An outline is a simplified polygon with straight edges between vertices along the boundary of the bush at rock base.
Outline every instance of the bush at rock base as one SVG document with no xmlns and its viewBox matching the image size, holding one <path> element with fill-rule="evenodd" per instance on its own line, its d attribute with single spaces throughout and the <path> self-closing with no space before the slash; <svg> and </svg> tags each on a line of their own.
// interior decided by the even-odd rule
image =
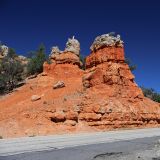
<svg viewBox="0 0 160 160">
<path fill-rule="evenodd" d="M 41 44 L 38 49 L 39 50 L 30 52 L 30 54 L 29 58 L 30 58 L 29 62 L 27 66 L 27 70 L 29 76 L 30 75 L 41 73 L 43 70 L 43 63 L 47 60 L 46 56 L 45 47 L 43 44 Z"/>
<path fill-rule="evenodd" d="M 143 92 L 144 96 L 149 98 L 152 99 L 152 100 L 160 103 L 160 94 L 155 91 L 154 89 L 150 88 L 141 87 L 141 88 Z"/>
</svg>

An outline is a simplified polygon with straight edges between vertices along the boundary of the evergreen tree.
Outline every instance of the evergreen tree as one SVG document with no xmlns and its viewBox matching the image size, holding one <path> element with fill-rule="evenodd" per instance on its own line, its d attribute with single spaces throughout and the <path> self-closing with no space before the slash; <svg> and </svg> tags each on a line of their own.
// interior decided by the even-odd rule
<svg viewBox="0 0 160 160">
<path fill-rule="evenodd" d="M 43 64 L 46 60 L 46 53 L 45 46 L 42 44 L 41 44 L 38 49 L 37 51 L 33 51 L 29 53 L 30 55 L 30 60 L 27 67 L 28 75 L 31 75 L 41 73 L 43 70 Z"/>
<path fill-rule="evenodd" d="M 133 64 L 132 63 L 130 59 L 128 58 L 126 58 L 125 61 L 129 66 L 130 70 L 133 71 L 137 69 L 137 66 Z"/>
<path fill-rule="evenodd" d="M 149 88 L 141 87 L 141 88 L 143 92 L 144 96 L 149 98 L 152 99 L 152 100 L 160 103 L 160 94 L 156 92 L 153 88 Z"/>
<path fill-rule="evenodd" d="M 23 67 L 19 61 L 14 58 L 17 57 L 16 52 L 15 53 L 14 49 L 9 49 L 8 55 L 1 60 L 0 63 L 0 93 L 3 93 L 8 92 L 14 89 L 18 84 L 18 82 L 22 80 L 22 77 L 21 76 L 23 71 Z"/>
</svg>

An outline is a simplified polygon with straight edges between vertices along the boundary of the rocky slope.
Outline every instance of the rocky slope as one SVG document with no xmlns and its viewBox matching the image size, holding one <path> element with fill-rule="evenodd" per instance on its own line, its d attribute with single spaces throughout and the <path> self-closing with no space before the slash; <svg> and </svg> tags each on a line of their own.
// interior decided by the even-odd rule
<svg viewBox="0 0 160 160">
<path fill-rule="evenodd" d="M 97 37 L 91 47 L 91 54 L 86 59 L 86 71 L 80 69 L 81 63 L 79 58 L 80 46 L 79 42 L 73 38 L 68 40 L 65 51 L 60 51 L 57 47 L 53 47 L 50 57 L 52 64 L 44 63 L 44 72 L 33 79 L 27 80 L 27 84 L 23 86 L 11 94 L 1 98 L 0 101 L 0 135 L 3 137 L 10 137 L 29 136 L 66 133 L 74 132 L 107 130 L 119 128 L 144 127 L 155 126 L 159 126 L 160 122 L 160 104 L 154 102 L 144 97 L 141 90 L 134 81 L 134 77 L 125 61 L 124 54 L 123 41 L 121 41 L 120 36 L 115 37 L 108 34 Z"/>
</svg>

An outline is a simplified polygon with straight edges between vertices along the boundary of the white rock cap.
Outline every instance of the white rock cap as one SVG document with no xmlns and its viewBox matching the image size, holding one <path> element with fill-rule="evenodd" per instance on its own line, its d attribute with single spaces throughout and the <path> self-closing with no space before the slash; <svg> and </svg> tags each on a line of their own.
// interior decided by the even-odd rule
<svg viewBox="0 0 160 160">
<path fill-rule="evenodd" d="M 80 54 L 80 44 L 78 40 L 74 38 L 76 37 L 73 36 L 72 38 L 69 38 L 66 44 L 65 52 L 72 52 L 76 54 L 78 57 Z"/>
<path fill-rule="evenodd" d="M 107 47 L 115 46 L 118 47 L 123 47 L 124 42 L 122 41 L 120 35 L 118 35 L 116 36 L 114 32 L 112 32 L 110 33 L 101 35 L 101 36 L 96 37 L 93 43 L 90 48 L 92 50 L 90 51 L 95 51 L 101 48 L 106 46 Z"/>
</svg>

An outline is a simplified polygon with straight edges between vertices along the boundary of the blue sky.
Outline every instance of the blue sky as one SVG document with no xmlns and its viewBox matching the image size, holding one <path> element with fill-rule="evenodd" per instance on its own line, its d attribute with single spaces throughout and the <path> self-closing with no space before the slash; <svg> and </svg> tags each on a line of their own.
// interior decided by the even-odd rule
<svg viewBox="0 0 160 160">
<path fill-rule="evenodd" d="M 0 0 L 0 40 L 5 44 L 16 49 L 16 51 L 20 54 L 26 55 L 26 53 L 37 48 L 39 44 L 43 42 L 45 45 L 49 54 L 50 48 L 54 45 L 58 45 L 63 51 L 67 39 L 73 35 L 81 42 L 81 53 L 87 56 L 90 52 L 89 48 L 95 37 L 99 35 L 113 31 L 120 34 L 125 43 L 125 53 L 138 67 L 134 73 L 136 77 L 136 81 L 139 85 L 143 85 L 147 87 L 151 87 L 160 92 L 160 65 L 159 61 L 160 57 L 160 5 L 158 0 L 118 0 L 101 0 L 97 1 L 91 0 L 38 0 Z"/>
</svg>

